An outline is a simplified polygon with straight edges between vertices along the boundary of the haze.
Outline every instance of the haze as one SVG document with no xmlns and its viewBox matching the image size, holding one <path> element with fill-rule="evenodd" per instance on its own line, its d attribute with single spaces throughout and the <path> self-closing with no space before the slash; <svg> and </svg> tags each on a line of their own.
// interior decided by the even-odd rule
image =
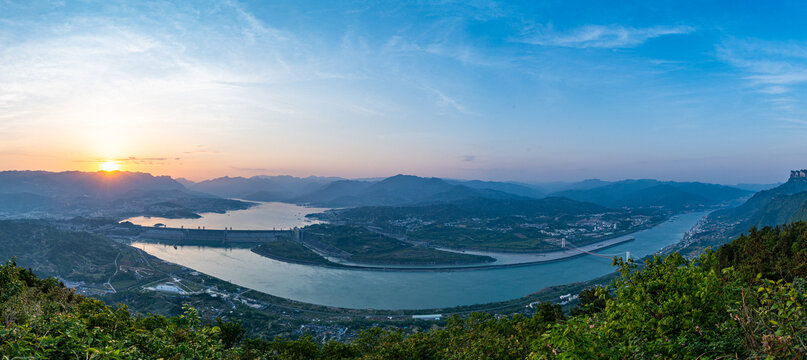
<svg viewBox="0 0 807 360">
<path fill-rule="evenodd" d="M 122 169 L 198 179 L 227 175 L 279 174 L 378 177 L 402 173 L 466 179 L 537 181 L 638 178 L 705 181 L 722 183 L 783 181 L 779 175 L 804 164 L 806 127 L 804 86 L 807 79 L 807 34 L 803 25 L 804 7 L 761 2 L 635 3 L 614 8 L 602 3 L 562 1 L 542 4 L 480 1 L 403 5 L 356 2 L 166 2 L 134 4 L 100 1 L 56 3 L 0 2 L 0 169 L 97 170 L 112 160 Z"/>
</svg>

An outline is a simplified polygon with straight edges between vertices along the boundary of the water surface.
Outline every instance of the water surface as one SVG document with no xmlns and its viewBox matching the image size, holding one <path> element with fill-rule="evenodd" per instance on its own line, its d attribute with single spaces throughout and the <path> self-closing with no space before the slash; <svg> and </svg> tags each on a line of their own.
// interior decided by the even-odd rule
<svg viewBox="0 0 807 360">
<path fill-rule="evenodd" d="M 157 224 L 162 224 L 168 227 L 177 228 L 183 227 L 188 228 L 203 227 L 207 229 L 223 229 L 228 226 L 236 230 L 254 230 L 285 229 L 305 226 L 318 222 L 304 217 L 308 214 L 322 212 L 329 209 L 298 206 L 299 205 L 277 202 L 265 202 L 249 201 L 260 204 L 249 209 L 230 211 L 223 213 L 201 213 L 201 218 L 193 219 L 173 219 L 157 217 L 148 217 L 142 216 L 130 218 L 125 220 L 141 226 L 153 226 Z"/>
<path fill-rule="evenodd" d="M 182 265 L 241 286 L 285 298 L 316 304 L 353 308 L 398 309 L 415 309 L 477 304 L 518 298 L 546 287 L 592 279 L 614 271 L 610 259 L 588 255 L 557 262 L 520 267 L 450 272 L 392 272 L 338 269 L 287 263 L 263 257 L 251 252 L 248 248 L 235 247 L 181 246 L 175 249 L 168 245 L 138 242 L 133 245 L 159 258 Z M 628 251 L 635 258 L 651 254 L 681 239 L 686 231 L 707 213 L 699 212 L 680 215 L 653 228 L 634 233 L 635 240 L 602 250 L 602 254 L 623 256 Z"/>
</svg>

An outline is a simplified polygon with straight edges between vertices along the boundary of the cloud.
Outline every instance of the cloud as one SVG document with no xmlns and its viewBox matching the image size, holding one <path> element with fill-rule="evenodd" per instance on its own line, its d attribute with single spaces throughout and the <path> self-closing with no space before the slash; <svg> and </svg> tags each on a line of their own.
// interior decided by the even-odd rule
<svg viewBox="0 0 807 360">
<path fill-rule="evenodd" d="M 778 94 L 782 94 L 790 91 L 790 89 L 786 87 L 782 86 L 774 85 L 776 86 L 772 86 L 761 89 L 760 91 L 767 94 L 771 94 L 773 95 Z"/>
<path fill-rule="evenodd" d="M 430 87 L 424 87 L 424 90 L 431 93 L 437 97 L 437 103 L 441 106 L 450 108 L 455 110 L 455 111 L 464 115 L 471 115 L 478 116 L 478 114 L 470 110 L 456 99 L 447 95 L 443 91 Z"/>
<path fill-rule="evenodd" d="M 737 70 L 739 78 L 747 82 L 749 87 L 760 94 L 768 105 L 771 112 L 766 117 L 773 120 L 781 121 L 800 128 L 807 124 L 801 117 L 804 113 L 803 98 L 803 90 L 807 82 L 807 43 L 801 42 L 789 42 L 754 39 L 741 39 L 731 38 L 725 40 L 715 48 L 718 59 L 731 66 Z"/>
<path fill-rule="evenodd" d="M 475 155 L 465 155 L 461 157 L 463 162 L 474 162 L 478 157 Z"/>
<path fill-rule="evenodd" d="M 736 39 L 730 39 L 721 43 L 716 49 L 717 57 L 724 62 L 742 71 L 741 77 L 750 81 L 751 85 L 757 86 L 760 92 L 768 94 L 784 94 L 793 89 L 789 86 L 807 82 L 807 44 L 788 42 L 776 42 L 751 39 L 740 40 Z"/>
<path fill-rule="evenodd" d="M 688 26 L 659 26 L 644 28 L 637 28 L 614 25 L 607 26 L 599 25 L 587 25 L 570 31 L 562 32 L 556 31 L 551 24 L 527 30 L 527 34 L 519 42 L 536 45 L 581 48 L 629 48 L 638 46 L 650 39 L 668 35 L 687 34 L 694 32 L 695 28 Z"/>
</svg>

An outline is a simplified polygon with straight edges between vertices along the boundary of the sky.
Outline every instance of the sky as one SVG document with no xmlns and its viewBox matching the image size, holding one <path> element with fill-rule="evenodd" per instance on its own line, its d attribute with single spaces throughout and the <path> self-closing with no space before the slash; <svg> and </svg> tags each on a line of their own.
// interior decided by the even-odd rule
<svg viewBox="0 0 807 360">
<path fill-rule="evenodd" d="M 786 180 L 790 169 L 807 168 L 807 26 L 807 4 L 797 1 L 758 2 L 746 1 L 432 1 L 70 1 L 0 1 L 0 170 L 95 171 L 111 160 L 123 169 L 199 180 L 221 176 L 290 175 L 302 176 L 381 177 L 400 173 L 454 178 L 532 182 L 640 178 L 736 183 L 764 183 Z"/>
</svg>

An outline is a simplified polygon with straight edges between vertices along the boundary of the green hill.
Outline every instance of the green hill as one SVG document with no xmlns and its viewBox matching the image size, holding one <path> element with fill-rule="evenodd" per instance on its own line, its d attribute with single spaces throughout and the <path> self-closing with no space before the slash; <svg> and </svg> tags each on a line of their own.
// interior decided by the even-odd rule
<svg viewBox="0 0 807 360">
<path fill-rule="evenodd" d="M 703 249 L 710 246 L 718 246 L 726 243 L 731 239 L 740 235 L 753 227 L 761 228 L 767 226 L 775 226 L 794 222 L 807 220 L 807 178 L 792 177 L 788 182 L 774 188 L 756 193 L 739 207 L 720 210 L 713 212 L 700 224 L 694 228 L 674 250 L 687 254 L 697 254 Z"/>
</svg>

